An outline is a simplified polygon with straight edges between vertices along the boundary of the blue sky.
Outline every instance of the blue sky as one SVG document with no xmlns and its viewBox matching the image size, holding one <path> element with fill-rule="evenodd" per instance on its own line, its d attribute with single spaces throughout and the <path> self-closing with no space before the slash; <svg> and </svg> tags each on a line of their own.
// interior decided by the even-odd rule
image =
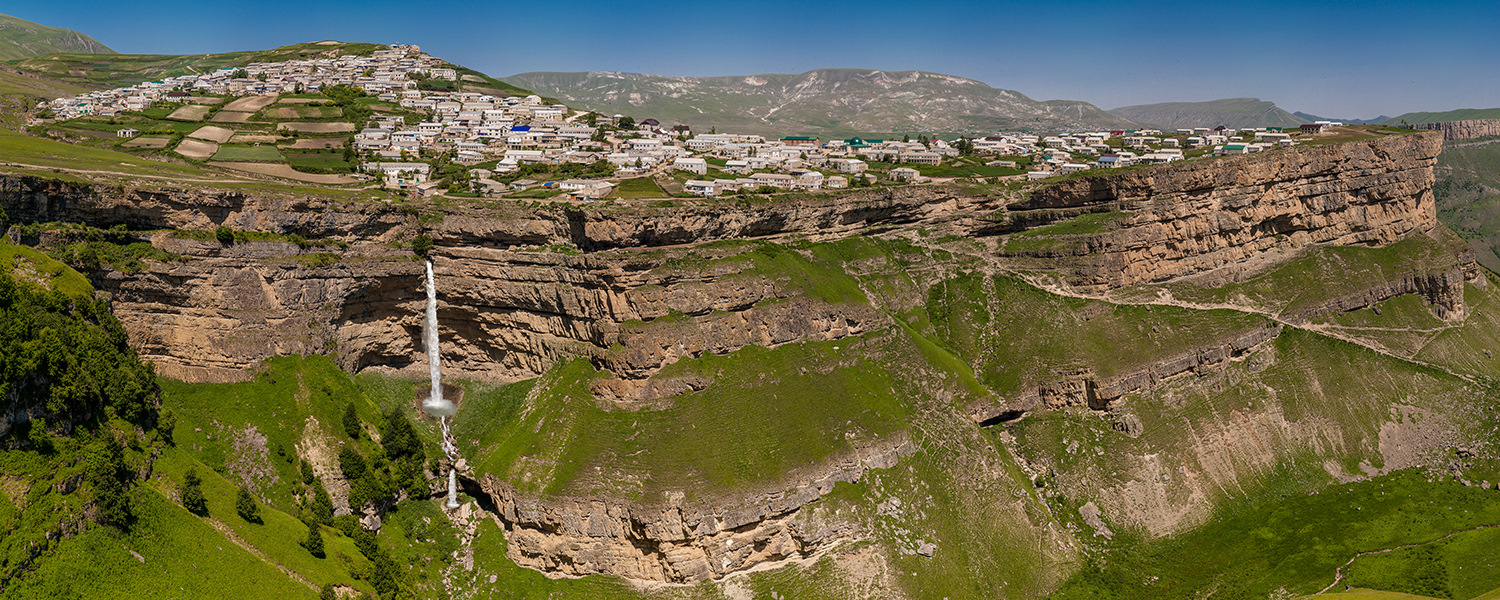
<svg viewBox="0 0 1500 600">
<path fill-rule="evenodd" d="M 44 24 L 81 30 L 120 52 L 185 54 L 255 49 L 322 39 L 418 44 L 435 55 L 500 77 L 527 71 L 615 70 L 675 75 L 733 75 L 843 67 L 933 71 L 969 77 L 1039 99 L 1085 100 L 1105 108 L 1133 104 L 1249 96 L 1272 100 L 1284 109 L 1340 118 L 1500 106 L 1500 69 L 1495 68 L 1500 2 L 1385 1 L 1275 2 L 1164 1 L 1060 2 L 865 1 L 861 2 L 621 2 L 597 0 L 511 2 L 302 0 L 110 2 L 87 0 L 0 7 L 0 11 Z"/>
</svg>

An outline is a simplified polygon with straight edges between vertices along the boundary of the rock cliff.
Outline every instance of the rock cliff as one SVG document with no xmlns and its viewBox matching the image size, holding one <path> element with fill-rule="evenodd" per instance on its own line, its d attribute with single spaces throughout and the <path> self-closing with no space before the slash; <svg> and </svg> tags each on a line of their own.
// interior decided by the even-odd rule
<svg viewBox="0 0 1500 600">
<path fill-rule="evenodd" d="M 859 453 L 829 466 L 823 476 L 806 480 L 783 492 L 756 496 L 730 506 L 694 506 L 671 499 L 664 506 L 640 506 L 607 498 L 542 500 L 517 494 L 511 486 L 490 474 L 466 483 L 467 488 L 485 495 L 508 529 L 509 556 L 518 564 L 546 572 L 573 575 L 607 573 L 636 580 L 686 582 L 714 579 L 764 563 L 812 556 L 828 544 L 856 534 L 851 522 L 804 514 L 804 507 L 832 491 L 837 482 L 858 482 L 868 469 L 888 469 L 916 449 L 908 440 L 900 440 Z"/>
<path fill-rule="evenodd" d="M 157 249 L 183 257 L 131 273 L 102 269 L 89 274 L 109 297 L 133 344 L 166 375 L 193 381 L 237 380 L 265 357 L 294 353 L 329 353 L 346 369 L 426 374 L 421 332 L 423 266 L 402 244 L 420 232 L 432 236 L 444 365 L 448 375 L 505 382 L 539 376 L 566 359 L 586 357 L 599 372 L 584 393 L 604 411 L 640 411 L 714 384 L 709 376 L 667 370 L 684 358 L 924 327 L 915 310 L 932 286 L 965 271 L 1020 272 L 1057 281 L 1059 293 L 1103 295 L 1137 286 L 1264 268 L 1317 245 L 1385 246 L 1436 229 L 1431 174 L 1442 136 L 1427 132 L 1100 174 L 1048 183 L 1025 198 L 1003 187 L 915 186 L 756 202 L 719 200 L 668 207 L 613 205 L 534 207 L 519 204 L 458 207 L 162 187 L 133 189 L 78 185 L 32 177 L 0 179 L 0 203 L 14 221 L 124 225 Z M 832 455 L 807 468 L 823 472 L 778 493 L 647 504 L 619 499 L 522 493 L 499 473 L 470 473 L 466 487 L 490 504 L 508 530 L 510 556 L 519 564 L 559 575 L 611 574 L 649 581 L 690 582 L 723 577 L 768 562 L 812 556 L 837 539 L 865 535 L 859 524 L 806 510 L 840 481 L 853 481 L 923 449 L 899 430 L 880 445 Z M 1082 363 L 1048 381 L 1022 380 L 1012 398 L 988 396 L 967 407 L 967 417 L 982 424 L 1011 420 L 1032 410 L 1070 407 L 1100 411 L 1190 373 L 1219 373 L 1278 338 L 1284 326 L 1271 325 L 1201 338 L 1101 376 Z M 1293 325 L 1320 315 L 1356 309 L 1399 294 L 1420 293 L 1448 320 L 1465 316 L 1463 280 L 1473 277 L 1471 256 L 1440 268 L 1387 274 L 1376 283 L 1277 319 Z M 855 236 L 923 246 L 931 260 L 902 269 L 830 243 Z M 315 248 L 277 240 L 222 244 L 179 231 L 220 227 L 340 241 L 339 246 Z M 1120 420 L 1119 431 L 1139 434 L 1140 421 Z M 963 244 L 963 253 L 936 249 L 944 244 Z"/>
<path fill-rule="evenodd" d="M 1410 125 L 1413 129 L 1437 131 L 1442 132 L 1444 140 L 1470 139 L 1475 138 L 1500 135 L 1500 119 L 1475 119 L 1432 123 L 1426 123 Z"/>
<path fill-rule="evenodd" d="M 1038 189 L 1020 209 L 1086 209 L 1119 211 L 1106 232 L 1089 236 L 1065 251 L 1018 252 L 1049 257 L 1067 253 L 1082 259 L 1071 263 L 1073 284 L 1097 290 L 1168 280 L 1237 264 L 1249 264 L 1273 251 L 1292 250 L 1314 244 L 1382 246 L 1438 226 L 1432 190 L 1433 170 L 1442 142 L 1436 134 L 1389 136 L 1365 142 L 1315 146 L 1074 178 Z"/>
</svg>

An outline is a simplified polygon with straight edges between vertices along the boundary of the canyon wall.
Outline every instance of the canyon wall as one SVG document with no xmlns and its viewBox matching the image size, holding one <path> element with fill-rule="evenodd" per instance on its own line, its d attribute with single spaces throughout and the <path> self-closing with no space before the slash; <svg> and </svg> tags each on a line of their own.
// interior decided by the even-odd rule
<svg viewBox="0 0 1500 600">
<path fill-rule="evenodd" d="M 807 339 L 834 339 L 878 327 L 887 318 L 869 306 L 807 299 L 787 277 L 740 275 L 746 264 L 727 262 L 704 270 L 667 268 L 691 243 L 795 235 L 814 241 L 903 230 L 976 238 L 999 236 L 1081 211 L 1114 210 L 1111 225 L 1060 250 L 1002 254 L 990 260 L 1028 270 L 1062 269 L 1077 289 L 1096 292 L 1248 264 L 1314 244 L 1384 245 L 1437 226 L 1431 189 L 1440 136 L 1428 132 L 1090 175 L 1045 185 L 1009 208 L 1006 194 L 966 194 L 956 187 L 912 186 L 778 200 L 689 202 L 682 206 L 468 206 L 460 208 L 165 186 L 152 189 L 78 185 L 24 175 L 0 179 L 0 201 L 14 222 L 74 222 L 148 230 L 231 228 L 345 241 L 348 248 L 300 248 L 288 243 L 256 242 L 222 246 L 158 232 L 149 238 L 158 248 L 186 257 L 181 262 L 149 262 L 146 270 L 128 274 L 105 270 L 90 275 L 109 294 L 135 345 L 166 374 L 190 380 L 231 380 L 270 355 L 313 352 L 333 354 L 345 368 L 421 372 L 425 358 L 417 345 L 422 291 L 421 264 L 398 244 L 421 231 L 433 236 L 445 360 L 457 375 L 504 381 L 537 376 L 563 356 L 588 356 L 620 378 L 595 390 L 624 403 L 665 393 L 639 382 L 682 356 Z M 1437 289 L 1446 310 L 1460 315 L 1462 298 L 1452 286 L 1414 280 L 1413 289 Z M 686 318 L 670 325 L 658 318 L 676 314 Z M 311 255 L 330 252 L 337 256 L 329 263 Z"/>
<path fill-rule="evenodd" d="M 1384 246 L 1418 232 L 1428 232 L 1438 226 L 1432 189 L 1434 164 L 1441 149 L 1440 135 L 1393 135 L 1367 141 L 1304 147 L 1075 178 L 1038 189 L 1021 209 L 1086 209 L 1123 211 L 1105 233 L 1073 245 L 1067 253 L 1088 259 L 1074 263 L 1073 284 L 1087 289 L 1102 290 L 1168 280 L 1233 265 L 1243 265 L 1274 252 L 1284 252 L 1315 244 Z"/>
<path fill-rule="evenodd" d="M 818 290 L 808 274 L 775 261 L 809 261 L 814 254 L 794 244 L 877 234 L 941 246 L 943 240 L 980 240 L 946 263 L 914 265 L 908 296 L 922 298 L 927 285 L 965 270 L 1053 271 L 1074 291 L 1094 293 L 1278 261 L 1318 244 L 1382 246 L 1438 228 L 1431 187 L 1442 136 L 1430 132 L 1105 173 L 1048 183 L 1025 198 L 1002 188 L 971 194 L 956 186 L 913 186 L 788 199 L 695 201 L 672 207 L 599 205 L 458 207 L 171 188 L 145 190 L 76 185 L 30 177 L 0 180 L 0 202 L 15 222 L 79 221 L 103 228 L 122 224 L 182 260 L 149 261 L 139 273 L 104 269 L 90 273 L 142 354 L 167 375 L 193 381 L 240 380 L 265 357 L 296 353 L 329 353 L 350 371 L 370 369 L 424 376 L 422 262 L 403 245 L 419 232 L 432 236 L 445 372 L 454 377 L 510 381 L 539 376 L 564 358 L 586 357 L 607 374 L 589 383 L 597 405 L 610 410 L 633 410 L 710 384 L 693 376 L 659 377 L 661 370 L 684 358 L 813 340 L 835 340 L 888 328 L 920 298 L 894 308 L 880 303 L 872 286 L 854 284 L 867 299 Z M 888 468 L 918 449 L 902 434 L 896 442 L 809 465 L 825 474 L 792 484 L 785 492 L 704 503 L 641 504 L 614 499 L 525 495 L 494 473 L 472 473 L 465 487 L 490 505 L 506 526 L 510 557 L 521 565 L 559 575 L 611 574 L 638 580 L 684 582 L 716 579 L 766 563 L 812 556 L 839 539 L 862 536 L 855 524 L 807 510 L 840 481 L 858 481 L 869 468 Z M 1085 365 L 1047 382 L 1030 382 L 1012 399 L 987 398 L 965 414 L 980 423 L 1010 420 L 1033 410 L 1075 405 L 1098 410 L 1185 373 L 1219 372 L 1276 338 L 1283 328 L 1274 325 L 1229 335 L 1102 379 Z M 1290 322 L 1362 307 L 1400 293 L 1419 293 L 1433 301 L 1444 318 L 1462 318 L 1465 266 L 1436 272 L 1390 274 L 1386 281 L 1285 318 Z M 1098 230 L 1056 234 L 1062 244 L 1007 251 L 1020 232 L 1084 212 L 1106 212 Z M 305 247 L 277 240 L 222 244 L 172 230 L 210 230 L 216 226 L 342 241 L 339 247 Z M 752 257 L 756 244 L 702 244 L 747 238 L 791 241 L 779 256 Z M 1123 432 L 1139 435 L 1139 423 L 1119 422 Z"/>
<path fill-rule="evenodd" d="M 847 521 L 809 516 L 803 509 L 830 492 L 838 482 L 859 482 L 867 470 L 895 467 L 900 458 L 916 451 L 910 441 L 903 439 L 865 450 L 829 465 L 822 476 L 799 482 L 786 491 L 755 496 L 729 505 L 700 506 L 671 499 L 661 506 L 643 506 L 608 498 L 537 499 L 518 494 L 510 485 L 491 474 L 466 482 L 466 489 L 484 495 L 507 527 L 508 554 L 517 564 L 550 573 L 578 576 L 605 573 L 638 580 L 687 583 L 718 578 L 768 562 L 810 557 L 831 543 L 852 537 L 856 532 Z"/>
<path fill-rule="evenodd" d="M 1431 123 L 1413 124 L 1408 126 L 1413 129 L 1437 131 L 1442 132 L 1444 140 L 1468 139 L 1491 136 L 1500 136 L 1500 119 L 1476 119 Z"/>
</svg>

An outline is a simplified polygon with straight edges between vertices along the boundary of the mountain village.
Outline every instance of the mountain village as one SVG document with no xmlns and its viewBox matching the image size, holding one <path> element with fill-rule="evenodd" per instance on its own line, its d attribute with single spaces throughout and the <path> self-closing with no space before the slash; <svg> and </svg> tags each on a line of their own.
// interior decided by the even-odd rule
<svg viewBox="0 0 1500 600">
<path fill-rule="evenodd" d="M 344 179 L 306 178 L 310 181 L 355 183 L 365 181 L 414 194 L 457 193 L 504 195 L 536 190 L 529 197 L 559 197 L 587 201 L 611 197 L 622 181 L 649 176 L 668 181 L 662 189 L 671 194 L 713 197 L 749 192 L 808 191 L 876 185 L 918 184 L 961 177 L 1015 177 L 1033 181 L 1090 170 L 1166 163 L 1208 155 L 1242 154 L 1292 146 L 1299 139 L 1339 124 L 1322 122 L 1291 131 L 1269 128 L 1238 130 L 1223 127 L 1175 130 L 1118 130 L 1051 134 L 1005 133 L 977 138 L 821 139 L 807 135 L 766 139 L 763 135 L 692 131 L 689 126 L 580 112 L 533 95 L 522 97 L 436 89 L 436 81 L 456 90 L 460 71 L 412 45 L 394 45 L 369 55 L 258 63 L 169 78 L 42 103 L 55 122 L 90 117 L 109 118 L 180 105 L 168 118 L 202 118 L 210 105 L 235 97 L 210 120 L 217 122 L 187 134 L 174 152 L 192 160 L 219 160 L 221 144 L 273 144 L 279 139 L 231 129 L 268 110 L 284 115 L 314 109 L 320 93 L 340 88 L 359 91 L 375 109 L 364 123 L 277 123 L 277 134 L 309 137 L 290 148 L 348 149 L 352 175 Z M 231 161 L 222 165 L 298 178 L 294 169 L 270 171 Z M 580 171 L 552 167 L 569 164 L 590 166 L 581 176 L 548 177 Z M 131 140 L 142 132 L 127 126 L 115 131 L 116 138 Z M 461 176 L 434 171 L 441 163 L 461 167 Z M 944 168 L 962 157 L 971 157 L 966 169 Z M 166 150 L 167 141 L 151 144 L 142 139 L 140 147 Z"/>
</svg>

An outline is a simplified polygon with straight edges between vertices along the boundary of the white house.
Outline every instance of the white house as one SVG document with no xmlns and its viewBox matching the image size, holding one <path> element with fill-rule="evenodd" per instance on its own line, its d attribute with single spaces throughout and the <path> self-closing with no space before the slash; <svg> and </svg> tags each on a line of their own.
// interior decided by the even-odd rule
<svg viewBox="0 0 1500 600">
<path fill-rule="evenodd" d="M 774 173 L 757 173 L 750 176 L 750 179 L 758 186 L 770 186 L 782 189 L 791 189 L 793 186 L 794 179 L 791 175 Z"/>
<path fill-rule="evenodd" d="M 920 172 L 915 169 L 907 167 L 899 167 L 890 170 L 890 176 L 893 180 L 902 181 L 913 181 L 920 176 Z"/>
<path fill-rule="evenodd" d="M 807 190 L 814 190 L 821 189 L 823 185 L 825 177 L 821 172 L 815 171 L 807 171 L 797 175 L 793 184 L 796 189 Z"/>
<path fill-rule="evenodd" d="M 684 183 L 684 192 L 706 197 L 714 197 L 717 193 L 717 185 L 714 181 L 692 180 L 690 179 Z"/>
<path fill-rule="evenodd" d="M 868 169 L 868 165 L 862 160 L 850 158 L 848 159 L 839 159 L 832 161 L 836 166 L 838 171 L 842 173 L 861 173 Z"/>
<path fill-rule="evenodd" d="M 677 158 L 673 163 L 674 170 L 682 170 L 701 175 L 707 174 L 708 165 L 705 159 L 699 158 Z"/>
</svg>

